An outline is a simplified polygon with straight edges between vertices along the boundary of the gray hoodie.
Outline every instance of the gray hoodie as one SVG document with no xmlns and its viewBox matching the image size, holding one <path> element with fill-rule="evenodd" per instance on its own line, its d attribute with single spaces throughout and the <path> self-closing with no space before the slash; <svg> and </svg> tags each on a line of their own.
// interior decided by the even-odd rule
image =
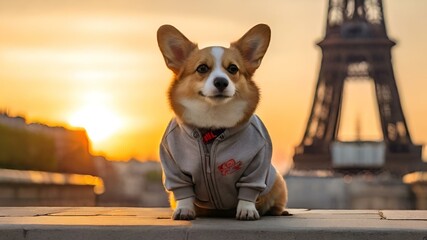
<svg viewBox="0 0 427 240">
<path fill-rule="evenodd" d="M 236 208 L 239 199 L 255 202 L 258 196 L 267 193 L 273 185 L 277 173 L 271 163 L 272 147 L 270 138 L 264 125 L 257 116 L 253 115 L 248 122 L 241 126 L 228 129 L 215 138 L 212 144 L 205 144 L 200 130 L 172 119 L 163 137 L 160 148 L 160 156 L 165 178 L 164 183 L 166 189 L 173 192 L 176 200 L 192 197 L 196 199 L 195 204 L 202 208 L 213 209 L 229 209 Z"/>
</svg>

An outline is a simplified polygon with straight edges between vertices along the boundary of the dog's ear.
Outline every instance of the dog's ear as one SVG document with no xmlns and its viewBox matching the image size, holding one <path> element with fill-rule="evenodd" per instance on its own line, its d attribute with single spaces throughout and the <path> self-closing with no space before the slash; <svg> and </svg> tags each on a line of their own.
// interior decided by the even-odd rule
<svg viewBox="0 0 427 240">
<path fill-rule="evenodd" d="M 231 47 L 238 49 L 245 61 L 245 66 L 249 74 L 252 75 L 255 71 L 260 65 L 263 57 L 266 52 L 269 45 L 271 33 L 270 27 L 265 24 L 258 24 L 252 28 L 237 41 L 232 43 L 231 42 Z"/>
<path fill-rule="evenodd" d="M 163 25 L 158 29 L 157 34 L 157 39 L 159 47 L 162 53 L 167 66 L 170 69 L 176 74 L 178 74 L 182 65 L 185 61 L 189 55 L 197 46 L 197 45 L 188 40 L 181 32 L 174 27 L 170 25 Z"/>
</svg>

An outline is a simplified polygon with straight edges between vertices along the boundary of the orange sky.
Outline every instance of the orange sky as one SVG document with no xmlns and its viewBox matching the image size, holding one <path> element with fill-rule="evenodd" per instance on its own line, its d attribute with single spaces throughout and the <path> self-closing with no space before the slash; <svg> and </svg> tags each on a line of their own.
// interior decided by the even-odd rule
<svg viewBox="0 0 427 240">
<path fill-rule="evenodd" d="M 0 0 L 0 109 L 8 109 L 12 115 L 25 115 L 31 121 L 39 121 L 51 124 L 82 125 L 88 127 L 89 134 L 93 139 L 93 152 L 106 154 L 111 159 L 122 160 L 134 157 L 141 159 L 157 158 L 157 147 L 164 129 L 172 116 L 165 95 L 172 74 L 165 66 L 156 42 L 156 31 L 159 26 L 166 23 L 173 24 L 192 40 L 198 42 L 200 46 L 214 45 L 225 45 L 238 38 L 252 26 L 261 22 L 269 24 L 273 32 L 271 45 L 255 78 L 262 90 L 262 100 L 257 112 L 268 127 L 273 140 L 275 161 L 279 163 L 291 158 L 293 148 L 301 139 L 311 106 L 321 56 L 320 49 L 313 44 L 323 37 L 327 0 L 274 0 L 266 2 L 260 1 L 221 1 L 186 1 L 110 0 L 75 0 L 71 1 L 41 0 Z M 394 68 L 406 117 L 414 142 L 427 143 L 427 125 L 425 121 L 427 110 L 427 70 L 425 57 L 427 53 L 427 31 L 425 27 L 427 0 L 384 0 L 389 37 L 398 40 L 398 45 L 393 50 Z M 353 139 L 356 119 L 360 119 L 362 134 L 366 139 L 380 138 L 379 126 L 372 87 L 369 82 L 349 82 L 345 91 L 349 93 L 344 100 L 344 113 L 340 136 L 344 139 Z"/>
</svg>

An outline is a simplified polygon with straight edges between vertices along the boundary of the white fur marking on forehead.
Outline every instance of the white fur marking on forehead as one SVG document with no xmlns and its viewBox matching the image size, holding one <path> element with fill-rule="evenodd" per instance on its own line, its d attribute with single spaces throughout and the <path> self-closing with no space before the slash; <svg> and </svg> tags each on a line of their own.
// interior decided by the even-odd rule
<svg viewBox="0 0 427 240">
<path fill-rule="evenodd" d="M 224 49 L 221 47 L 213 47 L 211 51 L 211 52 L 215 59 L 215 70 L 219 68 L 221 68 L 222 62 L 222 57 L 224 53 Z"/>
<path fill-rule="evenodd" d="M 222 66 L 222 58 L 224 53 L 224 49 L 221 47 L 213 47 L 211 51 L 212 54 L 215 60 L 214 67 L 213 65 L 213 70 L 210 75 L 209 78 L 213 79 L 212 80 L 217 77 L 222 77 L 227 79 L 228 81 L 229 79 L 226 73 L 223 71 Z"/>
</svg>

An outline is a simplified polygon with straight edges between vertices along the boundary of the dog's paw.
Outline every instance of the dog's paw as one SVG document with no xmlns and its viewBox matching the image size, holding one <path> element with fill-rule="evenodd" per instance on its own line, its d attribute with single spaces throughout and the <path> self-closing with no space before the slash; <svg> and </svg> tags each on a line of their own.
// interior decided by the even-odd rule
<svg viewBox="0 0 427 240">
<path fill-rule="evenodd" d="M 193 209 L 181 208 L 177 208 L 174 212 L 172 216 L 172 219 L 175 220 L 194 220 L 196 216 L 195 212 Z"/>
<path fill-rule="evenodd" d="M 195 219 L 196 215 L 194 205 L 194 197 L 192 197 L 183 199 L 177 201 L 177 207 L 174 212 L 172 216 L 172 219 L 177 220 L 191 220 Z"/>
<path fill-rule="evenodd" d="M 239 200 L 239 202 L 237 208 L 236 219 L 241 220 L 256 220 L 260 219 L 260 216 L 255 206 L 255 203 L 248 201 L 243 200 Z"/>
</svg>

